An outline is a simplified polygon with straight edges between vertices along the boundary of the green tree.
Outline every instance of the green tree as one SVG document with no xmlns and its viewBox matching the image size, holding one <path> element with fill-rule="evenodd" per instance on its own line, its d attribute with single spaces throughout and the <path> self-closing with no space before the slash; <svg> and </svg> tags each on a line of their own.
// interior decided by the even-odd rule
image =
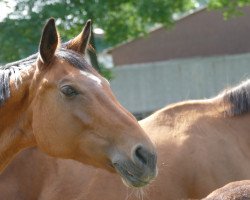
<svg viewBox="0 0 250 200">
<path fill-rule="evenodd" d="M 141 34 L 145 34 L 149 27 L 157 23 L 163 24 L 167 26 L 173 23 L 173 13 L 186 11 L 194 6 L 192 0 L 182 0 L 178 1 L 168 0 L 153 0 L 149 1 L 137 0 L 138 1 L 130 0 L 58 0 L 52 1 L 30 0 L 16 0 L 17 3 L 14 12 L 9 15 L 4 21 L 0 23 L 0 61 L 5 62 L 15 60 L 28 55 L 36 51 L 37 45 L 39 41 L 41 30 L 45 21 L 52 16 L 56 18 L 64 40 L 71 38 L 79 32 L 87 19 L 92 19 L 96 27 L 102 28 L 105 32 L 105 39 L 108 44 L 113 45 L 118 43 L 138 36 Z"/>
<path fill-rule="evenodd" d="M 56 23 L 59 25 L 59 29 L 64 41 L 69 39 L 76 35 L 81 30 L 84 23 L 87 19 L 92 19 L 95 27 L 102 28 L 105 32 L 105 40 L 107 45 L 115 45 L 119 43 L 139 36 L 147 33 L 148 29 L 154 25 L 159 24 L 166 26 L 170 26 L 174 23 L 173 14 L 177 13 L 181 13 L 194 8 L 197 3 L 204 5 L 208 3 L 209 7 L 213 9 L 224 9 L 226 15 L 238 13 L 236 8 L 245 5 L 249 5 L 250 0 L 161 0 L 75 0 L 51 0 L 47 1 L 37 0 L 16 0 L 16 5 L 14 11 L 4 21 L 0 22 L 0 62 L 7 62 L 19 59 L 37 51 L 41 30 L 45 22 L 49 17 L 53 17 L 57 19 Z M 94 47 L 95 40 L 92 38 Z M 97 50 L 98 52 L 98 43 Z"/>
<path fill-rule="evenodd" d="M 210 0 L 208 3 L 209 8 L 212 9 L 216 9 L 223 10 L 223 14 L 225 19 L 227 19 L 231 17 L 240 15 L 242 14 L 240 10 L 237 8 L 240 8 L 246 6 L 250 6 L 250 0 Z"/>
</svg>

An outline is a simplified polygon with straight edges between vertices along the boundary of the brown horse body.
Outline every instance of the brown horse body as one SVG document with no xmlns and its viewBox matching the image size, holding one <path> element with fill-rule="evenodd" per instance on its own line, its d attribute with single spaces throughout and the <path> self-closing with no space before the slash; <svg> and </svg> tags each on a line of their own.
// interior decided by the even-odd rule
<svg viewBox="0 0 250 200">
<path fill-rule="evenodd" d="M 76 37 L 64 44 L 60 44 L 59 38 L 54 19 L 50 19 L 44 28 L 38 53 L 26 59 L 9 64 L 0 69 L 0 172 L 4 169 L 13 157 L 21 150 L 32 146 L 36 146 L 49 155 L 61 158 L 72 159 L 113 172 L 118 172 L 127 185 L 138 187 L 146 185 L 150 180 L 156 176 L 156 159 L 155 148 L 134 117 L 120 105 L 111 91 L 108 81 L 96 72 L 84 59 L 84 54 L 89 42 L 92 22 L 88 21 L 82 32 Z"/>
<path fill-rule="evenodd" d="M 218 189 L 213 192 L 205 198 L 202 200 L 249 200 L 250 198 L 250 180 L 244 180 L 242 181 L 238 181 L 230 183 L 221 188 Z"/>
<path fill-rule="evenodd" d="M 150 138 L 156 145 L 158 153 L 158 162 L 159 174 L 155 181 L 151 183 L 148 187 L 144 189 L 144 199 L 161 200 L 172 200 L 190 198 L 200 199 L 204 197 L 214 190 L 230 182 L 245 179 L 250 179 L 250 132 L 250 128 L 249 124 L 250 118 L 249 107 L 250 103 L 250 82 L 248 81 L 237 87 L 224 93 L 213 99 L 197 101 L 190 101 L 171 105 L 155 113 L 149 117 L 141 121 L 140 124 L 146 132 Z M 102 170 L 80 165 L 78 163 L 68 160 L 62 160 L 48 157 L 34 149 L 27 151 L 19 156 L 5 172 L 0 178 L 0 194 L 8 200 L 21 199 L 57 200 L 61 199 L 90 200 L 125 200 L 138 199 L 135 194 L 138 193 L 133 189 L 128 189 L 119 181 L 119 177 Z"/>
</svg>

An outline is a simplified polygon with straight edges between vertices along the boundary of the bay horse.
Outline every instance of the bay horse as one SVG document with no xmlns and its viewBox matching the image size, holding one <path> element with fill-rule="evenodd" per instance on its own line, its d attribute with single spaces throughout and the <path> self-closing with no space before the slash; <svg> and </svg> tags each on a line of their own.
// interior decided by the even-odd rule
<svg viewBox="0 0 250 200">
<path fill-rule="evenodd" d="M 44 27 L 39 47 L 39 52 L 25 59 L 2 66 L 0 73 L 0 169 L 1 172 L 18 152 L 25 148 L 36 146 L 44 152 L 51 156 L 68 159 L 72 159 L 119 174 L 125 183 L 130 186 L 139 187 L 146 185 L 156 176 L 156 156 L 155 147 L 133 116 L 121 106 L 112 93 L 108 81 L 96 72 L 86 61 L 84 57 L 85 50 L 88 46 L 91 30 L 91 21 L 87 22 L 80 34 L 68 42 L 61 44 L 55 24 L 55 20 L 51 18 Z"/>
<path fill-rule="evenodd" d="M 173 104 L 159 110 L 139 123 L 151 139 L 156 145 L 158 156 L 158 175 L 156 179 L 144 189 L 144 199 L 161 200 L 194 199 L 199 199 L 203 198 L 216 189 L 230 182 L 239 180 L 250 179 L 250 128 L 249 124 L 250 118 L 250 79 L 236 87 L 227 90 L 212 99 L 202 100 L 192 100 Z M 69 199 L 80 200 L 134 200 L 141 199 L 141 197 L 137 198 L 136 194 L 141 195 L 136 190 L 124 187 L 120 181 L 118 176 L 105 171 L 101 169 L 95 169 L 89 166 L 81 165 L 76 162 L 69 160 L 58 159 L 47 156 L 33 148 L 27 150 L 18 156 L 15 160 L 0 177 L 0 193 L 3 199 L 14 200 L 30 199 L 49 200 Z"/>
<path fill-rule="evenodd" d="M 250 198 L 250 180 L 241 180 L 243 181 L 238 181 L 232 182 L 214 191 L 205 198 L 202 200 L 249 200 Z"/>
</svg>

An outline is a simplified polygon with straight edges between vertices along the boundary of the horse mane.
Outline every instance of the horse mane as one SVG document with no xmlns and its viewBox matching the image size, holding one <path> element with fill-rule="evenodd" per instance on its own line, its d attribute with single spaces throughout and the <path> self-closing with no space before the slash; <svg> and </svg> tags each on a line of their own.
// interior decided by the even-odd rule
<svg viewBox="0 0 250 200">
<path fill-rule="evenodd" d="M 225 111 L 228 116 L 237 116 L 242 114 L 247 113 L 250 111 L 250 79 L 248 79 L 237 86 L 230 89 L 225 90 L 222 94 L 222 98 L 224 103 L 228 104 L 229 103 L 230 104 L 229 108 Z"/>
<path fill-rule="evenodd" d="M 6 64 L 7 65 L 0 66 L 0 107 L 10 96 L 10 77 L 13 76 L 14 78 L 14 83 L 17 89 L 22 80 L 20 70 L 25 70 L 35 62 L 39 54 L 37 53 L 36 53 L 24 59 L 10 63 Z M 81 70 L 87 71 L 91 73 L 96 75 L 98 74 L 94 68 L 89 65 L 82 55 L 79 54 L 73 51 L 64 48 L 61 48 L 56 52 L 56 56 L 60 58 L 65 60 L 73 66 Z"/>
<path fill-rule="evenodd" d="M 17 88 L 19 84 L 22 80 L 21 78 L 20 71 L 35 62 L 36 58 L 37 58 L 37 54 L 34 54 L 26 58 L 15 62 L 9 63 L 3 66 L 0 66 L 0 106 L 4 103 L 6 99 L 10 97 L 10 77 L 13 76 L 14 76 L 14 83 L 16 87 Z"/>
</svg>

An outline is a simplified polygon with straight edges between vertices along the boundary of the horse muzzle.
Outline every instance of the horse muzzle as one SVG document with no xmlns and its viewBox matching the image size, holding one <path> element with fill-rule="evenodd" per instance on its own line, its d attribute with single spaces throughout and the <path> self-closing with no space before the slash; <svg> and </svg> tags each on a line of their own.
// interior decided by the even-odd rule
<svg viewBox="0 0 250 200">
<path fill-rule="evenodd" d="M 154 179 L 157 175 L 157 169 L 156 165 L 157 159 L 156 153 L 152 153 L 148 151 L 142 146 L 138 146 L 133 152 L 132 155 L 132 159 L 122 159 L 121 160 L 122 156 L 119 156 L 120 159 L 115 159 L 112 163 L 116 171 L 120 174 L 125 185 L 129 186 L 130 187 L 142 187 L 150 183 L 152 179 Z"/>
</svg>

